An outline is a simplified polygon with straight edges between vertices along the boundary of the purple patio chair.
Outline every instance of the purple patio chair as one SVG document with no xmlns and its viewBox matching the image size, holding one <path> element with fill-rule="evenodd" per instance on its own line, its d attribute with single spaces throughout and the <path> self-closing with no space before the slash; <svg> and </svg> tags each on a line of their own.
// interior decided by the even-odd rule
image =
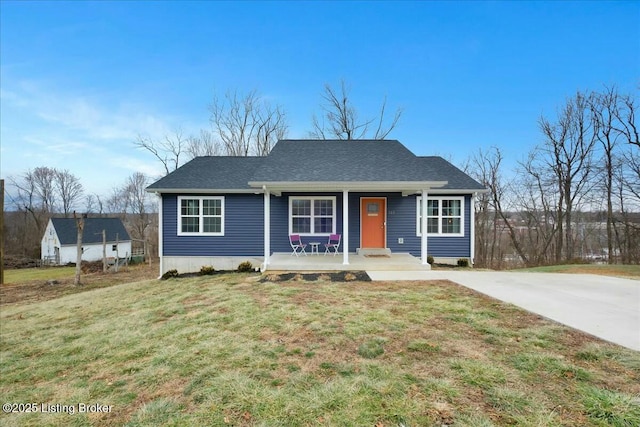
<svg viewBox="0 0 640 427">
<path fill-rule="evenodd" d="M 290 244 L 293 250 L 291 254 L 292 255 L 300 256 L 298 255 L 300 254 L 304 254 L 305 256 L 307 255 L 305 249 L 307 245 L 303 243 L 301 239 L 299 234 L 293 234 L 289 236 L 289 238 Z"/>
<path fill-rule="evenodd" d="M 327 253 L 332 253 L 331 249 L 333 249 L 333 255 L 335 256 L 338 252 L 341 240 L 341 235 L 339 234 L 331 234 L 329 237 L 328 243 L 324 244 L 325 248 L 325 252 L 324 255 L 326 256 Z"/>
</svg>

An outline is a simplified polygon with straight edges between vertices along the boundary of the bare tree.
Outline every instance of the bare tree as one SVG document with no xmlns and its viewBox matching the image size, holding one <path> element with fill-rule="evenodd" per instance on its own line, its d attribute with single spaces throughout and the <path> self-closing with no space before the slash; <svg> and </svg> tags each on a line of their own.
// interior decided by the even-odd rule
<svg viewBox="0 0 640 427">
<path fill-rule="evenodd" d="M 35 169 L 28 171 L 25 175 L 25 180 L 28 181 L 34 190 L 40 204 L 41 209 L 45 212 L 52 213 L 56 210 L 57 201 L 55 183 L 57 172 L 54 168 L 44 167 L 36 167 Z"/>
<path fill-rule="evenodd" d="M 11 203 L 17 210 L 22 212 L 19 224 L 14 224 L 13 230 L 16 234 L 14 242 L 18 244 L 11 248 L 16 253 L 37 258 L 40 248 L 40 242 L 48 220 L 55 211 L 57 203 L 56 190 L 54 185 L 56 172 L 54 168 L 44 167 L 37 167 L 20 175 L 7 177 L 12 190 L 8 192 L 8 197 Z"/>
<path fill-rule="evenodd" d="M 163 140 L 155 140 L 147 136 L 139 135 L 134 143 L 135 146 L 143 149 L 151 153 L 156 159 L 160 161 L 164 169 L 166 175 L 178 168 L 181 164 L 181 157 L 185 150 L 188 142 L 186 138 L 182 134 L 182 130 L 176 130 L 174 134 L 165 136 Z"/>
<path fill-rule="evenodd" d="M 286 120 L 286 115 L 282 107 L 270 105 L 255 89 L 244 95 L 238 94 L 237 91 L 228 91 L 222 98 L 216 95 L 210 107 L 211 116 L 210 120 L 214 134 L 219 140 L 224 154 L 231 156 L 247 156 L 251 155 L 264 156 L 268 154 L 275 143 L 286 136 L 288 128 Z"/>
<path fill-rule="evenodd" d="M 615 124 L 619 116 L 619 109 L 620 97 L 615 87 L 605 88 L 604 93 L 593 93 L 590 99 L 591 114 L 593 119 L 594 133 L 602 151 L 602 158 L 599 164 L 598 170 L 603 179 L 598 187 L 603 188 L 606 202 L 606 222 L 607 244 L 608 251 L 607 255 L 609 264 L 614 262 L 614 230 L 615 226 L 614 203 L 614 181 L 620 160 L 617 153 L 621 131 L 617 129 L 624 126 Z"/>
<path fill-rule="evenodd" d="M 497 267 L 501 266 L 505 253 L 502 243 L 502 230 L 506 231 L 509 240 L 515 252 L 525 265 L 531 265 L 531 255 L 527 250 L 529 246 L 524 243 L 521 231 L 522 230 L 510 215 L 507 206 L 511 197 L 509 185 L 502 175 L 502 166 L 503 156 L 501 150 L 493 146 L 489 151 L 479 150 L 470 158 L 472 174 L 479 182 L 489 189 L 488 193 L 481 195 L 480 202 L 481 214 L 479 218 L 483 223 L 481 228 L 484 235 L 482 244 L 488 252 L 485 256 L 491 265 Z"/>
<path fill-rule="evenodd" d="M 255 89 L 243 95 L 235 91 L 229 91 L 222 97 L 215 95 L 210 108 L 211 130 L 202 129 L 197 136 L 184 137 L 180 131 L 159 141 L 145 136 L 139 135 L 134 145 L 149 152 L 162 164 L 166 175 L 180 167 L 184 160 L 189 160 L 198 156 L 216 156 L 220 155 L 237 156 L 266 156 L 277 141 L 286 137 L 288 126 L 284 110 L 280 105 L 273 106 L 262 97 Z"/>
<path fill-rule="evenodd" d="M 493 147 L 487 150 L 480 149 L 471 155 L 465 168 L 466 172 L 484 186 L 489 189 L 489 193 L 480 193 L 474 206 L 476 210 L 475 214 L 476 264 L 482 267 L 500 268 L 505 253 L 500 246 L 500 232 L 502 228 L 499 222 L 499 217 L 505 216 L 497 213 L 497 207 L 501 207 L 501 202 L 504 196 L 505 188 L 501 178 L 500 167 L 502 160 L 502 154 L 499 148 Z"/>
<path fill-rule="evenodd" d="M 635 96 L 628 94 L 622 96 L 616 116 L 620 125 L 617 129 L 622 136 L 624 142 L 628 143 L 628 148 L 623 154 L 623 160 L 621 170 L 619 175 L 620 179 L 619 200 L 620 205 L 621 225 L 624 230 L 624 238 L 619 240 L 619 248 L 621 253 L 622 261 L 628 263 L 640 263 L 640 226 L 630 213 L 635 209 L 636 214 L 640 209 L 640 143 L 635 116 L 635 111 L 637 107 Z"/>
<path fill-rule="evenodd" d="M 66 216 L 71 212 L 74 205 L 78 202 L 83 193 L 83 187 L 79 179 L 67 170 L 55 170 L 55 187 L 60 197 L 62 204 L 62 213 Z"/>
<path fill-rule="evenodd" d="M 573 213 L 589 189 L 592 172 L 592 156 L 596 138 L 592 128 L 588 98 L 579 91 L 573 98 L 569 99 L 559 113 L 557 122 L 551 122 L 542 116 L 539 122 L 540 128 L 545 138 L 543 145 L 536 149 L 542 162 L 540 166 L 547 169 L 554 180 L 559 197 L 559 201 L 556 207 L 559 231 L 556 249 L 556 262 L 561 260 L 564 246 L 565 259 L 569 260 L 574 257 Z"/>
<path fill-rule="evenodd" d="M 211 131 L 202 129 L 198 136 L 192 136 L 188 138 L 186 152 L 189 158 L 193 158 L 203 156 L 218 156 L 223 155 L 223 148 L 219 141 L 217 141 Z"/>
<path fill-rule="evenodd" d="M 137 172 L 128 177 L 120 191 L 121 197 L 125 201 L 124 205 L 129 213 L 133 215 L 132 221 L 130 221 L 133 237 L 146 242 L 146 229 L 151 223 L 151 212 L 149 198 L 149 194 L 145 190 L 148 184 L 148 179 L 144 174 Z"/>
<path fill-rule="evenodd" d="M 628 167 L 627 174 L 629 179 L 625 179 L 627 189 L 632 196 L 640 203 L 640 143 L 637 125 L 635 119 L 635 111 L 637 107 L 636 100 L 631 94 L 620 96 L 620 101 L 615 112 L 618 126 L 615 129 L 621 136 L 624 142 L 630 145 L 628 150 L 623 154 L 625 163 Z"/>
<path fill-rule="evenodd" d="M 522 220 L 522 226 L 520 234 L 523 243 L 521 247 L 529 259 L 528 265 L 538 265 L 549 262 L 553 258 L 550 253 L 550 249 L 553 249 L 554 238 L 558 232 L 560 222 L 557 216 L 557 208 L 560 199 L 557 192 L 555 183 L 549 179 L 548 171 L 541 169 L 536 156 L 539 154 L 535 150 L 529 153 L 527 161 L 520 163 L 516 180 L 513 186 L 517 205 L 518 213 Z"/>
<path fill-rule="evenodd" d="M 331 138 L 348 140 L 369 138 L 374 139 L 385 139 L 396 126 L 402 114 L 402 110 L 398 108 L 395 112 L 393 118 L 386 123 L 386 97 L 384 97 L 378 117 L 367 119 L 361 119 L 358 112 L 349 95 L 349 89 L 342 79 L 339 93 L 326 83 L 322 96 L 323 102 L 321 106 L 322 112 L 320 120 L 315 114 L 312 119 L 313 130 L 309 133 L 311 137 L 317 139 L 331 139 Z"/>
<path fill-rule="evenodd" d="M 100 215 L 104 214 L 104 207 L 103 203 L 102 198 L 99 194 L 87 194 L 85 197 L 85 212 L 90 213 L 94 213 Z"/>
<path fill-rule="evenodd" d="M 634 145 L 640 148 L 640 138 L 635 118 L 635 111 L 637 108 L 635 96 L 629 94 L 621 96 L 621 103 L 616 111 L 616 117 L 621 126 L 617 130 L 624 135 L 627 143 Z"/>
<path fill-rule="evenodd" d="M 116 186 L 111 189 L 109 194 L 104 198 L 104 210 L 106 214 L 120 214 L 122 219 L 124 219 L 124 212 L 126 212 L 127 207 L 126 203 L 127 201 L 122 198 L 120 186 Z"/>
<path fill-rule="evenodd" d="M 622 164 L 626 166 L 621 172 L 619 176 L 620 181 L 623 187 L 623 192 L 624 196 L 636 200 L 636 205 L 640 204 L 640 153 L 632 148 L 630 148 L 625 152 L 623 154 L 623 160 Z"/>
</svg>

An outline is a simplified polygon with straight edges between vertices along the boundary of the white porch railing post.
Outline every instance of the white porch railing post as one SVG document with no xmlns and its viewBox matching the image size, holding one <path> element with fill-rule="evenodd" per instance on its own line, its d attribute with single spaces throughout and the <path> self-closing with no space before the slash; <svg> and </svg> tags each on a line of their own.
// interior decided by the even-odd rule
<svg viewBox="0 0 640 427">
<path fill-rule="evenodd" d="M 421 202 L 422 206 L 421 227 L 421 261 L 422 265 L 427 265 L 428 263 L 427 259 L 428 255 L 427 236 L 427 218 L 428 214 L 427 209 L 427 202 L 428 192 L 425 188 L 422 192 L 422 198 Z"/>
<path fill-rule="evenodd" d="M 263 271 L 266 271 L 270 262 L 270 193 L 268 189 L 264 186 L 263 188 L 264 192 L 264 256 Z"/>
<path fill-rule="evenodd" d="M 349 265 L 349 254 L 348 256 L 349 248 L 349 207 L 348 190 L 343 190 L 343 229 L 342 233 L 343 251 L 343 265 Z"/>
</svg>

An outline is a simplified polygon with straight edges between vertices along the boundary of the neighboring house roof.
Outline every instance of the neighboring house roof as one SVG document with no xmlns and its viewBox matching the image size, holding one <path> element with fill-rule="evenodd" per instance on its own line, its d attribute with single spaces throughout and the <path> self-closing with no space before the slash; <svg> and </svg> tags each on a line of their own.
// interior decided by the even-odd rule
<svg viewBox="0 0 640 427">
<path fill-rule="evenodd" d="M 120 218 L 85 218 L 83 233 L 83 244 L 103 243 L 102 230 L 106 230 L 106 241 L 111 243 L 117 240 L 121 242 L 131 240 L 129 235 Z M 77 230 L 76 219 L 72 218 L 52 218 L 51 220 L 56 232 L 61 245 L 77 244 Z"/>
<path fill-rule="evenodd" d="M 148 187 L 148 191 L 169 192 L 201 190 L 239 190 L 250 191 L 263 185 L 288 183 L 300 185 L 307 183 L 396 183 L 433 183 L 436 188 L 452 190 L 484 190 L 483 186 L 441 157 L 418 157 L 396 140 L 280 140 L 266 157 L 198 157 Z"/>
<path fill-rule="evenodd" d="M 170 190 L 192 190 L 196 189 L 211 190 L 239 190 L 251 188 L 248 184 L 256 169 L 262 165 L 267 157 L 242 157 L 220 156 L 197 157 L 148 187 L 147 191 Z"/>
</svg>

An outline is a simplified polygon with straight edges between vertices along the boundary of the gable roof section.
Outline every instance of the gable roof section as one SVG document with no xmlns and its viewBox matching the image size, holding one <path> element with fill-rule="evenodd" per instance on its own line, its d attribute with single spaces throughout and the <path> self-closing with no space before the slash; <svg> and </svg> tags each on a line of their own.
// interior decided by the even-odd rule
<svg viewBox="0 0 640 427">
<path fill-rule="evenodd" d="M 83 244 L 89 244 L 102 243 L 102 230 L 106 230 L 106 240 L 110 243 L 115 242 L 117 237 L 119 241 L 127 241 L 131 240 L 129 235 L 120 218 L 85 218 L 85 222 L 83 232 Z M 51 220 L 56 232 L 61 245 L 69 245 L 77 243 L 77 227 L 75 218 L 52 218 Z"/>
<path fill-rule="evenodd" d="M 384 183 L 390 188 L 428 187 L 442 190 L 472 190 L 483 191 L 484 187 L 447 161 L 438 156 L 420 157 L 416 156 L 397 140 L 280 140 L 267 157 L 203 156 L 194 159 L 147 187 L 147 191 L 162 193 L 185 193 L 250 192 L 261 191 L 262 185 L 285 188 L 288 184 L 293 188 L 299 189 L 311 184 L 334 186 L 340 184 L 368 183 L 368 188 L 384 189 L 375 185 Z"/>
<path fill-rule="evenodd" d="M 371 182 L 412 181 L 433 181 L 432 175 L 411 151 L 395 140 L 281 140 L 275 146 L 263 164 L 256 172 L 251 181 L 255 183 L 272 182 Z"/>
<path fill-rule="evenodd" d="M 253 176 L 251 184 L 255 186 L 272 182 L 347 182 L 391 183 L 396 182 L 418 182 L 447 183 L 442 186 L 436 185 L 437 191 L 452 190 L 485 190 L 483 186 L 449 162 L 439 156 L 417 157 L 397 140 L 281 140 L 276 145 L 263 164 Z"/>
<path fill-rule="evenodd" d="M 262 165 L 266 157 L 243 157 L 221 156 L 204 156 L 195 158 L 168 175 L 147 187 L 147 191 L 170 192 L 201 190 L 209 192 L 213 190 L 252 190 L 248 183 L 256 169 Z"/>
</svg>

